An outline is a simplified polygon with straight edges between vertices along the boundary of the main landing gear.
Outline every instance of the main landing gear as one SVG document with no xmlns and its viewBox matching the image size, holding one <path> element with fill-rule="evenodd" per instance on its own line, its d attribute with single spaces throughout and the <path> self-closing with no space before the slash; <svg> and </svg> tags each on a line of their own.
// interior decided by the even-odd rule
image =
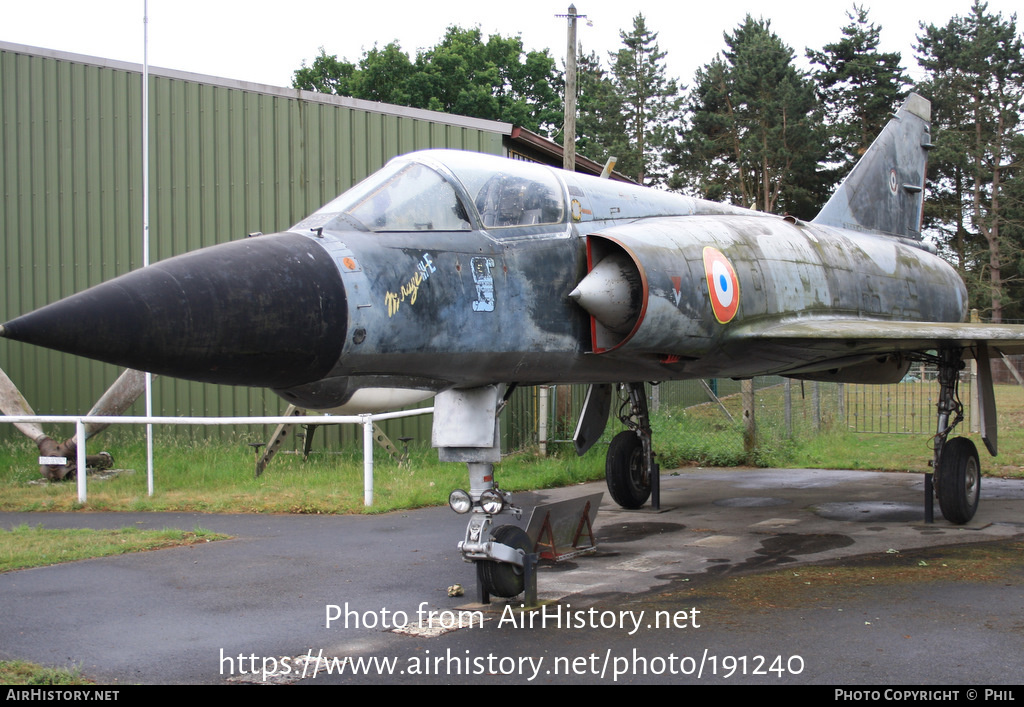
<svg viewBox="0 0 1024 707">
<path fill-rule="evenodd" d="M 964 368 L 962 348 L 941 350 L 937 356 L 927 358 L 939 368 L 940 397 L 937 406 L 937 429 L 934 438 L 934 494 L 944 517 L 953 524 L 965 524 L 971 521 L 979 505 L 981 473 L 978 449 L 967 437 L 949 437 L 954 428 L 964 419 L 958 388 L 960 371 Z M 606 480 L 610 496 L 623 508 L 638 509 L 650 498 L 653 509 L 659 509 L 659 472 L 651 446 L 652 434 L 644 384 L 628 383 L 620 386 L 620 404 L 617 416 L 628 429 L 616 435 L 610 444 L 606 460 Z M 611 386 L 592 386 L 577 431 L 577 451 L 581 454 L 592 445 L 607 416 L 612 396 Z M 987 347 L 978 342 L 974 355 L 978 363 L 978 382 L 983 438 L 989 451 L 996 455 L 995 407 Z M 926 492 L 926 518 L 931 521 L 932 490 L 929 483 Z"/>
<path fill-rule="evenodd" d="M 963 406 L 958 393 L 959 375 L 964 366 L 961 350 L 951 349 L 940 352 L 938 357 L 940 390 L 937 414 L 938 419 L 932 463 L 935 475 L 935 494 L 938 499 L 941 512 L 948 521 L 955 524 L 966 524 L 973 518 L 979 504 L 981 477 L 979 457 L 976 446 L 970 439 L 963 437 L 948 438 L 950 433 L 963 419 Z M 983 364 L 987 367 L 988 361 L 986 356 Z M 979 364 L 983 360 L 979 354 Z"/>
<path fill-rule="evenodd" d="M 606 458 L 606 481 L 610 496 L 623 508 L 639 509 L 650 497 L 653 510 L 660 509 L 659 467 L 655 462 L 651 443 L 652 435 L 645 386 L 641 383 L 623 383 L 617 387 L 619 404 L 616 416 L 628 428 L 612 438 Z M 577 454 L 582 456 L 600 439 L 606 427 L 616 390 L 609 384 L 592 384 L 588 390 L 573 439 Z"/>
<path fill-rule="evenodd" d="M 619 419 L 628 429 L 617 434 L 611 441 L 606 459 L 606 483 L 611 496 L 622 508 L 639 509 L 652 496 L 652 506 L 658 510 L 660 502 L 659 467 L 655 462 L 652 447 L 652 435 L 645 388 L 643 383 L 627 383 L 622 386 L 623 397 L 618 412 Z"/>
</svg>

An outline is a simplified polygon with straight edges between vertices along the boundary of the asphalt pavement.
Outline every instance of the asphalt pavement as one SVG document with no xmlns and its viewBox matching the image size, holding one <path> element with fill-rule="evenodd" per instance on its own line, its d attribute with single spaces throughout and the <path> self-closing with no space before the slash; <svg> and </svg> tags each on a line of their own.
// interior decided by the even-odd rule
<svg viewBox="0 0 1024 707">
<path fill-rule="evenodd" d="M 169 513 L 0 513 L 0 526 L 202 528 L 231 535 L 232 540 L 0 574 L 0 657 L 77 667 L 104 684 L 219 684 L 236 682 L 533 684 L 598 683 L 905 685 L 1011 686 L 1021 682 L 1021 637 L 1024 630 L 1024 482 L 985 478 L 979 512 L 968 526 L 922 522 L 923 475 L 821 470 L 692 469 L 662 474 L 662 510 L 622 511 L 605 498 L 595 521 L 598 551 L 540 567 L 540 609 L 523 612 L 520 599 L 475 604 L 475 567 L 461 561 L 457 548 L 466 520 L 443 507 L 370 516 L 217 515 Z M 603 484 L 586 485 L 514 496 L 527 513 L 539 504 L 602 492 Z M 463 597 L 447 595 L 456 583 L 465 589 Z"/>
</svg>

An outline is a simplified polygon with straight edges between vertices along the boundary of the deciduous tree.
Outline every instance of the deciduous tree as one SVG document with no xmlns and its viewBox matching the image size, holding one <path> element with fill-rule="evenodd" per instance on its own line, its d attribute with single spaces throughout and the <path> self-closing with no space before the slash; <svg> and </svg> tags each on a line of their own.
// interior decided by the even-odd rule
<svg viewBox="0 0 1024 707">
<path fill-rule="evenodd" d="M 329 55 L 323 50 L 310 67 L 304 66 L 294 72 L 293 87 L 513 123 L 542 134 L 550 134 L 561 124 L 560 77 L 555 68 L 555 63 L 547 51 L 525 51 L 520 37 L 505 37 L 495 34 L 485 39 L 479 28 L 466 29 L 452 26 L 436 46 L 420 52 L 413 61 L 396 42 L 366 51 L 357 64 Z"/>
<path fill-rule="evenodd" d="M 352 77 L 356 70 L 356 65 L 344 59 L 340 60 L 334 55 L 327 55 L 325 50 L 321 46 L 320 53 L 310 66 L 306 66 L 305 61 L 300 68 L 293 72 L 293 88 L 338 95 L 353 95 L 353 89 L 350 84 Z"/>
</svg>

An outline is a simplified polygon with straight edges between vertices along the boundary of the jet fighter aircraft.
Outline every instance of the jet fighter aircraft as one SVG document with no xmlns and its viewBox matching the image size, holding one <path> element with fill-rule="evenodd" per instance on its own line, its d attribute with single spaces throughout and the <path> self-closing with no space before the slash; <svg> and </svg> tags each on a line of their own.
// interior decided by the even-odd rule
<svg viewBox="0 0 1024 707">
<path fill-rule="evenodd" d="M 577 433 L 577 447 L 583 452 L 601 435 L 618 383 L 627 397 L 618 415 L 630 428 L 613 438 L 607 456 L 607 481 L 612 498 L 629 509 L 646 503 L 656 472 L 643 382 L 773 374 L 808 380 L 898 383 L 915 360 L 938 365 L 941 385 L 934 461 L 939 504 L 948 521 L 965 524 L 975 514 L 980 490 L 979 459 L 972 441 L 947 436 L 962 417 L 956 382 L 965 357 L 979 359 L 986 445 L 995 454 L 995 421 L 989 355 L 1024 351 L 1024 327 L 964 324 L 968 294 L 958 274 L 925 244 L 920 229 L 931 104 L 912 94 L 818 216 L 807 222 L 511 160 L 456 151 L 425 151 L 402 156 L 287 231 L 218 245 L 139 269 L 2 325 L 3 336 L 154 373 L 216 383 L 270 387 L 292 404 L 316 410 L 369 408 L 436 395 L 433 440 L 443 460 L 467 462 L 471 490 L 452 492 L 451 507 L 472 514 L 461 548 L 492 595 L 513 596 L 522 589 L 523 554 L 531 548 L 521 529 L 494 522 L 515 509 L 493 481 L 493 465 L 500 460 L 496 423 L 507 389 L 519 385 L 586 382 L 592 385 Z"/>
</svg>

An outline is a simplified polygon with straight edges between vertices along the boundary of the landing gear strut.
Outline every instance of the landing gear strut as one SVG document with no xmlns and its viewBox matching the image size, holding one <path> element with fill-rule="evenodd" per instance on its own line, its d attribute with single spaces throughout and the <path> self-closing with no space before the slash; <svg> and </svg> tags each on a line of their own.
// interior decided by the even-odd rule
<svg viewBox="0 0 1024 707">
<path fill-rule="evenodd" d="M 475 563 L 480 603 L 488 603 L 490 596 L 507 598 L 522 594 L 527 585 L 526 568 L 527 555 L 533 552 L 533 545 L 526 532 L 517 526 L 509 524 L 496 525 L 502 515 L 511 513 L 517 520 L 521 518 L 521 509 L 509 502 L 509 494 L 500 490 L 493 482 L 493 464 L 469 463 L 471 489 L 469 493 L 458 489 L 450 495 L 449 505 L 458 512 L 471 511 L 464 540 L 458 544 L 464 560 Z"/>
<path fill-rule="evenodd" d="M 979 456 L 975 444 L 969 439 L 962 437 L 947 439 L 950 433 L 963 419 L 963 407 L 958 394 L 959 373 L 964 367 L 961 350 L 952 349 L 939 352 L 939 375 L 940 393 L 937 412 L 938 420 L 934 446 L 933 466 L 935 473 L 935 491 L 943 516 L 953 524 L 966 524 L 972 519 L 978 507 L 981 478 Z M 925 520 L 931 521 L 930 512 Z"/>
<path fill-rule="evenodd" d="M 496 525 L 500 516 L 512 515 L 518 521 L 523 511 L 510 502 L 510 495 L 500 490 L 494 479 L 494 464 L 501 461 L 498 418 L 508 398 L 497 385 L 482 388 L 444 391 L 435 397 L 435 417 L 432 440 L 441 461 L 466 462 L 469 474 L 470 490 L 457 489 L 449 495 L 449 505 L 455 512 L 470 514 L 464 539 L 459 545 L 463 560 L 476 564 L 478 592 L 481 603 L 487 603 L 491 595 L 499 597 L 514 597 L 528 590 L 528 599 L 536 600 L 535 554 L 528 534 L 517 526 L 509 524 Z"/>
<path fill-rule="evenodd" d="M 660 509 L 659 467 L 655 462 L 652 447 L 652 435 L 645 388 L 643 383 L 627 383 L 622 386 L 628 395 L 623 400 L 618 413 L 619 419 L 628 429 L 617 434 L 611 442 L 606 459 L 606 482 L 611 496 L 623 508 L 638 509 L 651 497 L 654 510 Z"/>
</svg>

